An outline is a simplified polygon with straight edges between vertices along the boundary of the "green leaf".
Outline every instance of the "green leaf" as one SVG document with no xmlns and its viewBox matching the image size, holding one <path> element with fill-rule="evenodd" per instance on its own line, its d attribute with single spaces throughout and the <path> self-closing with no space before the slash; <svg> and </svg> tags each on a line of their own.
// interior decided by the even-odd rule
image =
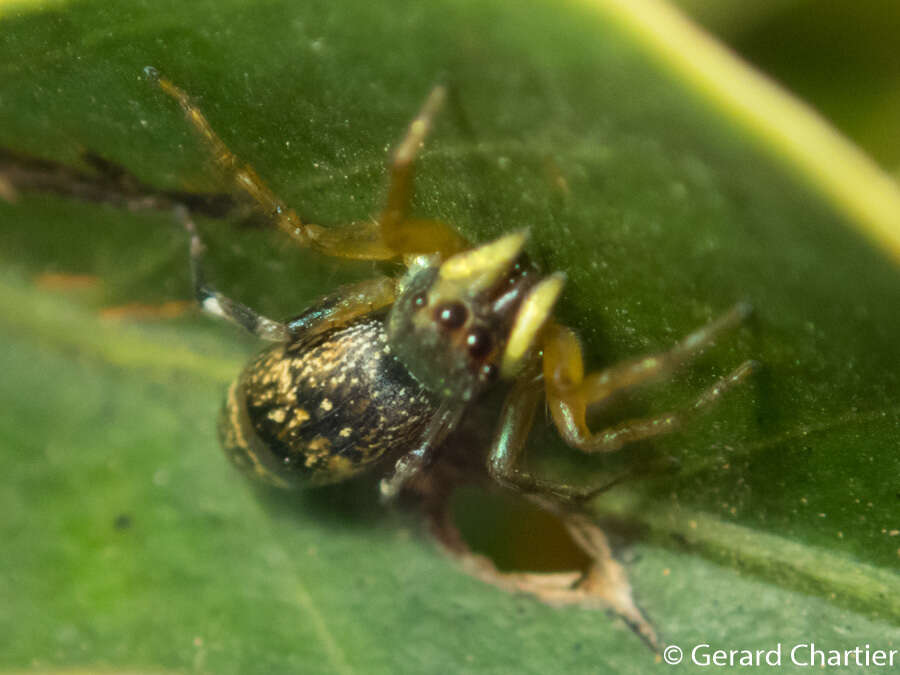
<svg viewBox="0 0 900 675">
<path fill-rule="evenodd" d="M 678 0 L 706 27 L 721 36 L 745 58 L 776 78 L 813 105 L 896 176 L 900 166 L 900 127 L 896 122 L 900 114 L 900 62 L 896 57 L 896 36 L 900 26 L 900 6 L 873 0 L 850 3 L 819 3 L 814 0 L 764 0 L 752 3 L 729 0 Z"/>
<path fill-rule="evenodd" d="M 385 184 L 384 159 L 432 84 L 445 79 L 455 93 L 418 165 L 416 213 L 450 222 L 475 241 L 528 225 L 534 258 L 569 278 L 559 317 L 577 329 L 595 366 L 666 348 L 740 299 L 752 301 L 758 315 L 678 377 L 608 412 L 644 413 L 684 406 L 707 385 L 748 357 L 765 363 L 762 375 L 676 435 L 606 458 L 583 458 L 546 428 L 537 430 L 528 461 L 539 471 L 597 482 L 646 460 L 675 458 L 681 469 L 627 482 L 596 502 L 596 510 L 639 531 L 626 550 L 636 596 L 667 642 L 760 650 L 812 641 L 822 648 L 896 648 L 900 640 L 898 391 L 900 199 L 892 182 L 806 111 L 750 73 L 656 2 L 511 5 L 487 2 L 369 3 L 212 2 L 115 4 L 86 1 L 4 16 L 0 41 L 0 146 L 75 165 L 86 148 L 161 189 L 221 190 L 202 147 L 176 107 L 141 75 L 152 64 L 193 95 L 220 134 L 306 220 L 329 225 L 360 219 L 377 209 Z M 0 568 L 0 666 L 229 672 L 646 671 L 655 656 L 619 622 L 599 612 L 545 607 L 532 598 L 511 596 L 468 577 L 430 542 L 418 517 L 378 508 L 372 482 L 298 495 L 257 493 L 229 468 L 217 448 L 213 425 L 223 389 L 256 345 L 230 328 L 197 317 L 133 325 L 100 317 L 102 306 L 188 298 L 186 241 L 168 212 L 139 212 L 24 191 L 15 204 L 0 203 L 0 323 L 3 552 Z M 216 277 L 228 292 L 270 315 L 287 316 L 336 284 L 373 273 L 373 265 L 323 260 L 265 229 L 246 229 L 237 221 L 200 223 L 209 237 Z M 96 275 L 101 285 L 65 296 L 33 281 L 48 273 Z"/>
</svg>

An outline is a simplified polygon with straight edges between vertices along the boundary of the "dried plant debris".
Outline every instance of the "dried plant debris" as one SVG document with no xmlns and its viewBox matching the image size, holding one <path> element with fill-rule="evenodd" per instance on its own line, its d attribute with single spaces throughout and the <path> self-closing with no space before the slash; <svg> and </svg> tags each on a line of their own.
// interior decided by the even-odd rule
<svg viewBox="0 0 900 675">
<path fill-rule="evenodd" d="M 527 496 L 527 501 L 557 521 L 581 556 L 573 557 L 573 568 L 559 571 L 516 571 L 502 570 L 489 555 L 473 551 L 458 526 L 451 504 L 456 488 L 469 481 L 462 468 L 439 465 L 436 471 L 411 486 L 425 512 L 430 530 L 445 552 L 453 558 L 465 572 L 485 582 L 509 592 L 528 594 L 551 606 L 576 606 L 588 609 L 602 609 L 610 611 L 624 620 L 633 631 L 654 651 L 659 651 L 660 643 L 654 627 L 635 602 L 626 569 L 614 556 L 606 534 L 588 515 L 570 510 L 550 500 Z"/>
</svg>

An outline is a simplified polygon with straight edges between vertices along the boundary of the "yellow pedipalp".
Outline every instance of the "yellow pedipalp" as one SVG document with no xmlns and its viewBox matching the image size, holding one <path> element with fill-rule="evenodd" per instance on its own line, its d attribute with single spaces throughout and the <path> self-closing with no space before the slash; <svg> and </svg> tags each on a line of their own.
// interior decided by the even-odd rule
<svg viewBox="0 0 900 675">
<path fill-rule="evenodd" d="M 565 277 L 562 273 L 556 273 L 542 280 L 523 301 L 516 318 L 502 357 L 501 377 L 510 377 L 516 374 L 523 360 L 531 348 L 538 333 L 548 318 L 563 288 Z"/>
<path fill-rule="evenodd" d="M 441 265 L 439 275 L 440 281 L 463 283 L 470 292 L 474 294 L 492 286 L 503 274 L 507 272 L 521 253 L 528 236 L 527 230 L 521 230 L 501 237 L 492 242 L 452 256 Z"/>
</svg>

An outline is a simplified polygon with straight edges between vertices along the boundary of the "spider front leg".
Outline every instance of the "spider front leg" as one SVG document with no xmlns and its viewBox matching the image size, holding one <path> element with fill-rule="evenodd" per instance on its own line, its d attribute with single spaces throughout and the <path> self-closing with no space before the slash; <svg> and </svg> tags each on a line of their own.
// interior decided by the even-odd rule
<svg viewBox="0 0 900 675">
<path fill-rule="evenodd" d="M 217 165 L 236 187 L 246 193 L 266 215 L 273 218 L 278 227 L 302 245 L 307 246 L 314 244 L 317 227 L 302 223 L 295 211 L 289 208 L 261 179 L 252 166 L 243 162 L 231 151 L 214 130 L 203 113 L 193 102 L 187 93 L 159 73 L 155 68 L 149 66 L 143 69 L 145 74 L 151 81 L 156 82 L 164 92 L 175 100 L 183 110 L 186 117 L 207 145 Z"/>
<path fill-rule="evenodd" d="M 586 423 L 586 416 L 589 406 L 602 402 L 615 393 L 666 375 L 696 355 L 722 332 L 735 326 L 750 314 L 751 306 L 741 303 L 722 316 L 688 336 L 667 352 L 637 359 L 585 376 L 581 349 L 578 339 L 571 330 L 557 324 L 548 325 L 543 337 L 543 372 L 548 403 L 552 418 L 558 430 L 569 445 L 588 453 L 616 451 L 626 444 L 673 431 L 689 418 L 702 411 L 721 398 L 724 393 L 747 378 L 759 365 L 754 361 L 746 361 L 728 375 L 717 381 L 684 410 L 669 412 L 649 418 L 630 420 L 596 433 L 591 432 Z"/>
<path fill-rule="evenodd" d="M 410 209 L 414 188 L 414 165 L 417 154 L 423 146 L 436 114 L 443 105 L 447 95 L 446 88 L 438 85 L 431 91 L 418 115 L 410 124 L 406 135 L 394 152 L 390 168 L 390 184 L 385 205 L 378 219 L 385 241 L 393 250 L 405 253 L 438 251 L 445 257 L 467 248 L 468 244 L 453 228 L 439 221 L 410 218 Z"/>
<path fill-rule="evenodd" d="M 379 217 L 349 225 L 327 228 L 302 222 L 296 212 L 285 204 L 265 183 L 251 166 L 241 161 L 216 133 L 205 116 L 184 91 L 151 67 L 146 67 L 144 73 L 180 105 L 186 116 L 205 142 L 219 167 L 238 189 L 246 193 L 265 214 L 274 219 L 276 226 L 302 245 L 312 247 L 329 256 L 370 260 L 388 260 L 405 254 L 438 253 L 446 257 L 466 247 L 466 242 L 448 225 L 437 221 L 409 219 L 409 209 L 413 191 L 413 168 L 415 158 L 446 96 L 446 90 L 439 86 L 432 91 L 394 154 L 390 168 L 390 184 L 386 205 Z"/>
<path fill-rule="evenodd" d="M 367 221 L 320 231 L 316 234 L 318 244 L 344 257 L 362 259 L 388 259 L 401 255 L 436 253 L 445 258 L 468 247 L 467 242 L 450 226 L 439 221 L 409 217 L 414 189 L 414 170 L 416 158 L 433 126 L 435 117 L 443 105 L 447 95 L 446 88 L 439 85 L 431 91 L 419 112 L 409 125 L 407 132 L 394 151 L 388 168 L 390 181 L 385 205 L 378 216 Z"/>
</svg>

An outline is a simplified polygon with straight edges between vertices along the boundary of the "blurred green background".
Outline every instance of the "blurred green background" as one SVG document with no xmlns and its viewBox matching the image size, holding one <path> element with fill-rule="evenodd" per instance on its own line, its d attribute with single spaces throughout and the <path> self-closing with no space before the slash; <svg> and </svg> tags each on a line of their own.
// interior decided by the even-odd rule
<svg viewBox="0 0 900 675">
<path fill-rule="evenodd" d="M 900 178 L 900 48 L 900 4 L 886 0 L 821 2 L 817 0 L 764 0 L 749 2 L 738 0 L 677 0 L 677 4 L 705 28 L 725 42 L 744 58 L 815 108 L 891 173 Z"/>
</svg>

